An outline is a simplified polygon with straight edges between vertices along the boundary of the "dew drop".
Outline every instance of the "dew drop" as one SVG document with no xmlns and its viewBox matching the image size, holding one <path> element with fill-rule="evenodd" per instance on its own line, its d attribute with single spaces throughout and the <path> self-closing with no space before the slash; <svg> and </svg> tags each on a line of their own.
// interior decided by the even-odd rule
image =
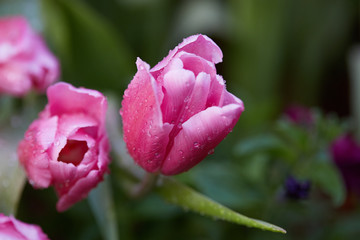
<svg viewBox="0 0 360 240">
<path fill-rule="evenodd" d="M 194 142 L 193 146 L 195 146 L 193 147 L 197 149 L 200 148 L 200 144 L 198 142 Z"/>
<path fill-rule="evenodd" d="M 210 155 L 214 153 L 214 149 L 212 149 L 208 151 L 208 155 Z"/>
</svg>

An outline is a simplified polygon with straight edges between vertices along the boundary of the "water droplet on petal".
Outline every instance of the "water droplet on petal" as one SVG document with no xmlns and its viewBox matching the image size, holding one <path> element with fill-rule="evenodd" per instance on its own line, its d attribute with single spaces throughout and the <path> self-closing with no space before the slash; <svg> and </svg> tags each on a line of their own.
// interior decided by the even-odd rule
<svg viewBox="0 0 360 240">
<path fill-rule="evenodd" d="M 214 149 L 212 149 L 208 151 L 208 155 L 210 155 L 214 153 Z"/>
<path fill-rule="evenodd" d="M 194 142 L 193 146 L 195 146 L 193 147 L 197 149 L 200 148 L 200 144 L 198 142 Z"/>
</svg>

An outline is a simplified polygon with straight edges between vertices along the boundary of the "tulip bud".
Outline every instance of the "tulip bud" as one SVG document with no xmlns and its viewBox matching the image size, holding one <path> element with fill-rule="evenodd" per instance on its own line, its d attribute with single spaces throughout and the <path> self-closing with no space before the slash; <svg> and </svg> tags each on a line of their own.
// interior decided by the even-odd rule
<svg viewBox="0 0 360 240">
<path fill-rule="evenodd" d="M 222 53 L 219 47 L 209 38 L 203 35 L 195 35 L 187 38 L 173 50 L 169 52 L 168 56 L 151 69 L 148 64 L 139 59 L 136 61 L 138 71 L 125 92 L 120 113 L 123 119 L 124 138 L 129 152 L 137 164 L 149 172 L 160 172 L 165 175 L 172 175 L 181 173 L 188 170 L 197 164 L 209 154 L 213 153 L 213 149 L 220 143 L 233 128 L 244 109 L 242 101 L 230 93 L 226 91 L 225 82 L 221 76 L 216 73 L 215 64 L 222 61 Z"/>
</svg>

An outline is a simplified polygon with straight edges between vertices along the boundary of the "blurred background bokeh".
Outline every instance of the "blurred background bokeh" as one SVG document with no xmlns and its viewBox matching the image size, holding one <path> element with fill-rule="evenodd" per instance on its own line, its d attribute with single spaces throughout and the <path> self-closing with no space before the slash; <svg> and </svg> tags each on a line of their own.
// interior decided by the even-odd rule
<svg viewBox="0 0 360 240">
<path fill-rule="evenodd" d="M 114 194 L 120 239 L 330 239 L 356 239 L 360 233 L 360 212 L 358 195 L 353 196 L 345 186 L 340 173 L 331 159 L 330 144 L 335 138 L 349 131 L 355 134 L 359 127 L 356 99 L 360 92 L 356 77 L 357 66 L 360 23 L 360 5 L 356 0 L 175 0 L 0 0 L 0 15 L 25 15 L 35 29 L 42 33 L 49 46 L 61 62 L 61 80 L 80 86 L 96 89 L 113 96 L 120 102 L 124 91 L 136 71 L 135 60 L 139 57 L 153 66 L 159 61 L 184 38 L 196 33 L 206 34 L 216 42 L 224 52 L 223 62 L 217 65 L 217 69 L 227 82 L 228 90 L 243 100 L 246 109 L 232 133 L 216 148 L 215 153 L 189 172 L 178 176 L 180 180 L 227 206 L 247 215 L 277 224 L 289 231 L 286 235 L 271 233 L 205 218 L 170 205 L 153 193 L 141 200 L 130 200 L 122 191 L 116 166 L 112 165 L 111 180 Z M 84 239 L 89 240 L 102 239 L 100 230 L 89 209 L 87 201 L 83 201 L 64 213 L 56 213 L 55 208 L 56 197 L 52 190 L 35 190 L 27 184 L 20 202 L 18 214 L 24 221 L 39 224 L 52 240 Z M 304 107 L 312 115 L 311 126 L 297 123 L 284 116 L 288 108 L 293 106 Z M 288 192 L 289 176 L 294 176 L 298 184 L 310 182 L 309 190 L 305 185 L 305 196 L 293 197 Z"/>
</svg>

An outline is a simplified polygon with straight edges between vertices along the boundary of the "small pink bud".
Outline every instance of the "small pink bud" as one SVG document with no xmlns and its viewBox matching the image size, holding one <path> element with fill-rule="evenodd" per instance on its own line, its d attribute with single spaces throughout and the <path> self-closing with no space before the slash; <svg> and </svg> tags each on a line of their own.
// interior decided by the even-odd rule
<svg viewBox="0 0 360 240">
<path fill-rule="evenodd" d="M 32 30 L 26 19 L 20 16 L 13 17 L 8 17 L 0 18 L 0 93 L 8 94 L 16 96 L 21 96 L 26 94 L 32 89 L 39 91 L 45 91 L 47 87 L 55 81 L 56 81 L 59 75 L 59 65 L 57 60 L 47 48 L 41 37 Z"/>
<path fill-rule="evenodd" d="M 174 175 L 188 170 L 197 164 L 209 154 L 213 154 L 213 149 L 219 144 L 234 127 L 244 109 L 243 102 L 232 94 L 226 91 L 225 82 L 221 76 L 216 73 L 215 64 L 222 61 L 222 51 L 209 37 L 202 35 L 195 35 L 187 38 L 173 50 L 170 51 L 168 56 L 151 69 L 148 64 L 139 59 L 136 62 L 138 70 L 125 92 L 120 113 L 123 119 L 124 138 L 129 152 L 136 162 L 148 172 L 160 172 L 165 175 Z"/>
<path fill-rule="evenodd" d="M 24 223 L 16 219 L 12 216 L 5 216 L 4 214 L 0 213 L 0 239 L 5 240 L 14 240 L 18 239 L 27 240 L 49 240 L 49 238 L 43 232 L 39 226 L 30 224 Z"/>
<path fill-rule="evenodd" d="M 81 88 L 77 88 L 65 83 L 58 83 L 49 87 L 47 91 L 48 103 L 44 110 L 39 114 L 39 118 L 32 123 L 25 134 L 25 138 L 19 143 L 18 154 L 21 163 L 24 167 L 30 182 L 35 188 L 46 188 L 53 184 L 59 197 L 57 208 L 58 211 L 63 211 L 67 209 L 75 203 L 86 197 L 90 190 L 96 186 L 103 178 L 104 173 L 108 171 L 109 157 L 108 159 L 109 145 L 105 125 L 105 118 L 107 107 L 107 102 L 104 96 L 97 91 Z"/>
</svg>

